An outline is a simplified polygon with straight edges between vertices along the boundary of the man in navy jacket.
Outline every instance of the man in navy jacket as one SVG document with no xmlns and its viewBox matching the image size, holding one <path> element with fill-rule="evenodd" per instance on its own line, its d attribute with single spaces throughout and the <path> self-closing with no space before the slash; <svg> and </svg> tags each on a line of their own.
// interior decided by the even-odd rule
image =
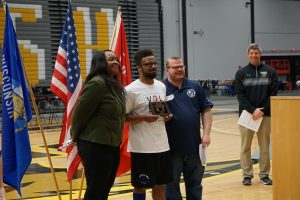
<svg viewBox="0 0 300 200">
<path fill-rule="evenodd" d="M 262 63 L 261 62 L 261 50 L 257 44 L 251 44 L 248 48 L 248 54 L 249 64 L 238 70 L 235 76 L 235 88 L 239 104 L 239 114 L 241 114 L 243 110 L 245 110 L 252 114 L 252 118 L 256 120 L 263 117 L 263 120 L 257 133 L 257 136 L 260 150 L 259 167 L 260 168 L 259 175 L 261 182 L 266 185 L 272 185 L 272 180 L 269 178 L 270 166 L 269 147 L 270 143 L 270 134 L 271 128 L 270 123 L 271 119 L 270 106 L 270 96 L 276 96 L 278 90 L 277 86 L 278 80 L 276 70 Z M 253 169 L 251 159 L 251 146 L 254 133 L 255 132 L 240 125 L 239 127 L 241 135 L 241 166 L 243 173 L 243 178 L 242 183 L 245 185 L 252 185 L 251 179 L 253 178 Z"/>
</svg>

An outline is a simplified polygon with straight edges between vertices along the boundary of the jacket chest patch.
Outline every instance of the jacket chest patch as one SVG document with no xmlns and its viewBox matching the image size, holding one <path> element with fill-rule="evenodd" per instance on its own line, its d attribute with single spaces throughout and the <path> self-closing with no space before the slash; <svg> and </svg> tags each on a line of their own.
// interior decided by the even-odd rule
<svg viewBox="0 0 300 200">
<path fill-rule="evenodd" d="M 261 77 L 267 77 L 268 73 L 267 71 L 262 71 L 261 73 L 260 71 Z"/>
<path fill-rule="evenodd" d="M 187 95 L 191 98 L 195 97 L 196 93 L 197 92 L 193 89 L 188 89 L 187 91 Z"/>
</svg>

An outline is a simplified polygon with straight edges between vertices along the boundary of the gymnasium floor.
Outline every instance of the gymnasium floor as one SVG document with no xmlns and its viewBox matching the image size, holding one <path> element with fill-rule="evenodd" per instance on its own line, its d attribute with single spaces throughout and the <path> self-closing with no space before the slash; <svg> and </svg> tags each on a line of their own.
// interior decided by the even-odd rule
<svg viewBox="0 0 300 200">
<path fill-rule="evenodd" d="M 237 122 L 238 117 L 237 112 L 237 104 L 236 97 L 213 98 L 215 105 L 213 112 L 213 126 L 211 134 L 212 142 L 208 150 L 208 163 L 203 182 L 204 189 L 203 194 L 203 199 L 208 200 L 272 200 L 272 186 L 266 186 L 259 182 L 258 175 L 258 166 L 254 164 L 255 172 L 255 177 L 251 186 L 244 186 L 240 183 L 242 178 L 239 163 L 240 139 Z M 40 131 L 30 131 L 33 159 L 31 164 L 22 182 L 22 189 L 23 199 L 29 199 L 50 200 L 59 199 L 56 195 L 56 189 L 53 177 L 50 172 L 49 163 L 45 151 Z M 69 184 L 66 180 L 66 155 L 56 150 L 60 132 L 59 128 L 45 129 L 45 133 L 53 164 L 62 200 L 70 199 Z M 130 174 L 128 173 L 117 179 L 114 186 L 111 191 L 109 199 L 114 200 L 127 200 L 132 199 L 132 188 L 130 184 Z M 73 190 L 72 195 L 72 199 L 78 199 L 78 195 L 81 181 L 81 173 L 79 172 L 72 183 Z M 6 185 L 7 196 L 9 200 L 16 199 L 21 199 L 14 190 Z M 253 141 L 253 154 L 258 148 L 256 136 Z M 147 190 L 147 199 L 151 199 L 151 190 Z M 184 195 L 184 185 L 182 184 L 182 190 Z M 83 197 L 84 191 L 83 189 L 81 197 Z"/>
</svg>

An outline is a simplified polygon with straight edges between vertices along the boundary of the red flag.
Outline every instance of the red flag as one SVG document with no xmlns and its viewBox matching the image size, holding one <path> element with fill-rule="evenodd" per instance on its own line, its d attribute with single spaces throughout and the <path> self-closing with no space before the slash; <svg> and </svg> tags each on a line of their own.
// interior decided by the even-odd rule
<svg viewBox="0 0 300 200">
<path fill-rule="evenodd" d="M 123 21 L 122 18 L 122 14 L 119 8 L 117 15 L 115 24 L 114 33 L 113 37 L 111 41 L 111 50 L 115 53 L 118 58 L 120 62 L 120 72 L 118 76 L 123 85 L 125 86 L 131 83 L 132 82 L 130 64 L 127 41 L 126 38 L 126 34 Z"/>
<path fill-rule="evenodd" d="M 71 3 L 69 2 L 66 19 L 62 33 L 60 44 L 58 51 L 54 70 L 50 88 L 52 92 L 62 99 L 65 104 L 65 111 L 64 115 L 63 126 L 61 132 L 59 143 L 59 147 L 71 139 L 70 133 L 72 113 L 82 88 L 82 81 L 80 73 L 80 67 L 76 35 L 75 27 L 72 10 Z M 65 149 L 68 154 L 67 163 L 67 172 L 68 180 L 72 180 L 72 178 L 75 174 L 81 161 L 77 150 L 77 146 L 70 145 Z"/>
<path fill-rule="evenodd" d="M 117 14 L 114 30 L 114 34 L 112 39 L 111 42 L 111 50 L 115 53 L 118 58 L 120 62 L 120 72 L 118 75 L 118 77 L 122 84 L 125 86 L 131 83 L 132 81 L 129 56 L 125 30 L 124 25 L 122 18 L 122 15 L 121 10 L 119 7 Z M 128 132 L 129 126 L 125 123 L 123 132 L 122 143 L 120 147 L 120 162 L 119 167 L 117 172 L 117 176 L 120 176 L 130 170 L 131 166 L 131 161 L 130 154 L 127 150 L 128 138 Z"/>
</svg>

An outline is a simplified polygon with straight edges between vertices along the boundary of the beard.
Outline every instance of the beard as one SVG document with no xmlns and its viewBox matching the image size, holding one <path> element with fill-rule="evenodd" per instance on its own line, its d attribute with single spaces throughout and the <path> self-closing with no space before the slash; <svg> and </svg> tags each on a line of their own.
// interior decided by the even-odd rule
<svg viewBox="0 0 300 200">
<path fill-rule="evenodd" d="M 143 72 L 143 76 L 146 78 L 150 79 L 154 79 L 157 75 L 157 71 L 152 71 L 154 72 Z"/>
</svg>

